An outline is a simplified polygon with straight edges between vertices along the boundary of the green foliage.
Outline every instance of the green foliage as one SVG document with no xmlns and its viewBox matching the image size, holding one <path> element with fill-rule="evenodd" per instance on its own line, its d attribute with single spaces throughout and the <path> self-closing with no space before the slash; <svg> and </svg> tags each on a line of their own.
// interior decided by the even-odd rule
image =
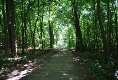
<svg viewBox="0 0 118 80">
<path fill-rule="evenodd" d="M 98 52 L 94 52 L 88 53 L 90 52 L 86 52 L 82 54 L 81 53 L 82 60 L 85 61 L 86 64 L 88 69 L 88 74 L 92 79 L 99 80 L 105 80 L 103 79 L 110 80 L 114 80 L 115 78 L 115 73 L 118 67 L 117 64 L 118 64 L 118 60 L 116 58 L 115 60 L 113 56 L 111 57 L 109 57 L 108 62 L 103 61 L 107 58 L 103 53 Z"/>
<path fill-rule="evenodd" d="M 58 44 L 57 44 L 60 33 L 64 34 L 67 33 L 66 36 L 64 36 L 65 43 L 66 45 L 68 41 L 69 43 L 69 37 L 70 39 L 70 44 L 67 45 L 70 47 L 70 48 L 75 46 L 76 44 L 75 30 L 73 27 L 75 26 L 74 21 L 73 10 L 72 5 L 72 1 L 74 0 L 42 0 L 38 2 L 38 0 L 27 0 L 23 1 L 23 6 L 20 0 L 16 0 L 18 1 L 15 1 L 15 12 L 16 34 L 16 38 L 18 46 L 18 48 L 21 48 L 23 44 L 26 47 L 24 48 L 31 47 L 33 48 L 35 45 L 37 48 L 41 48 L 41 44 L 45 46 L 45 48 L 49 48 L 50 43 L 49 30 L 49 25 L 48 21 L 51 20 L 52 28 L 53 26 L 54 42 L 55 40 L 54 45 L 60 45 Z M 97 1 L 95 0 L 87 1 L 89 0 L 75 0 L 77 3 L 77 7 L 80 25 L 82 33 L 82 37 L 85 48 L 85 49 L 90 48 L 96 49 L 98 50 L 102 48 L 103 46 L 100 31 L 97 18 Z M 106 36 L 110 41 L 110 35 L 113 40 L 113 41 L 111 44 L 116 46 L 115 42 L 116 42 L 117 31 L 114 30 L 116 30 L 115 27 L 116 24 L 114 22 L 115 18 L 115 14 L 113 13 L 117 12 L 117 8 L 116 10 L 115 6 L 116 5 L 114 1 L 110 1 L 110 6 L 109 4 L 110 10 L 110 15 L 109 13 L 111 20 L 111 25 L 109 25 L 108 20 L 107 11 L 108 13 L 107 5 L 108 1 L 106 0 L 101 0 L 101 6 L 102 20 L 104 24 L 105 32 L 107 36 Z M 2 10 L 0 12 L 0 22 L 2 23 L 0 26 L 0 33 L 4 27 L 4 18 Z M 22 28 L 23 26 L 26 28 L 24 35 L 25 33 L 24 40 L 25 38 L 24 44 L 20 43 L 22 42 Z M 41 34 L 41 25 L 42 27 L 42 40 L 40 36 Z M 65 27 L 69 29 L 67 31 L 63 31 Z M 25 24 L 24 21 L 25 17 L 26 19 Z M 1 7 L 2 5 L 2 3 L 0 3 Z M 50 18 L 49 15 L 49 11 L 50 13 Z M 26 27 L 23 25 L 26 24 Z M 108 26 L 112 26 L 111 28 Z M 33 36 L 34 34 L 35 36 L 35 37 Z M 50 11 L 49 9 L 50 6 Z M 34 40 L 34 44 L 33 42 Z"/>
<path fill-rule="evenodd" d="M 27 61 L 27 57 L 25 56 L 24 56 L 17 58 L 12 58 L 5 56 L 7 55 L 1 54 L 0 57 L 0 67 L 1 65 L 0 70 L 3 69 L 4 69 L 15 66 L 18 64 L 19 64 L 23 63 Z"/>
<path fill-rule="evenodd" d="M 39 0 L 39 4 L 37 0 L 23 0 L 23 4 L 22 6 L 21 0 L 15 0 L 15 14 L 16 38 L 16 42 L 18 46 L 19 52 L 20 52 L 22 46 L 26 46 L 24 47 L 27 51 L 30 47 L 31 48 L 35 47 L 39 49 L 43 49 L 42 46 L 45 48 L 49 48 L 50 46 L 49 25 L 49 20 L 51 23 L 51 25 L 53 29 L 54 43 L 55 48 L 59 47 L 63 47 L 65 46 L 71 48 L 75 48 L 76 42 L 74 18 L 73 13 L 72 2 L 70 1 L 74 1 L 74 0 Z M 106 55 L 102 53 L 98 52 L 86 52 L 81 55 L 82 56 L 84 60 L 86 60 L 88 65 L 89 73 L 93 75 L 92 77 L 98 80 L 105 80 L 103 79 L 107 77 L 109 78 L 113 78 L 114 73 L 116 68 L 117 69 L 118 69 L 118 65 L 117 67 L 118 62 L 117 58 L 118 54 L 115 52 L 118 46 L 118 37 L 117 22 L 118 22 L 117 18 L 118 10 L 116 5 L 114 1 L 117 1 L 115 0 L 111 0 L 108 7 L 108 0 L 101 0 L 100 6 L 101 6 L 102 21 L 103 23 L 104 29 L 110 50 L 115 53 L 110 56 L 107 63 L 105 63 Z M 98 22 L 97 9 L 97 0 L 76 0 L 75 1 L 77 1 L 77 7 L 79 19 L 80 26 L 82 33 L 82 37 L 85 48 L 85 51 L 93 51 L 97 50 L 98 51 L 103 50 L 103 44 L 101 36 Z M 32 54 L 24 55 L 19 59 L 11 58 L 8 57 L 4 54 L 0 54 L 0 67 L 6 67 L 13 66 L 19 63 L 25 62 L 31 55 Z M 2 10 L 3 8 L 1 0 L 0 2 L 0 9 L 1 7 L 0 14 L 0 39 L 3 39 L 1 42 L 4 41 L 4 32 L 5 27 L 4 18 L 6 15 L 4 17 Z M 25 30 L 24 33 L 24 37 L 22 33 L 22 28 L 26 29 Z M 6 4 L 4 0 L 3 0 L 5 4 L 4 5 L 5 12 L 6 8 Z M 4 46 L 0 47 L 0 51 L 3 50 Z M 22 42 L 22 37 L 24 38 L 24 45 Z M 108 12 L 108 8 L 109 6 L 110 10 Z M 41 31 L 42 33 L 42 38 L 41 35 Z M 27 19 L 26 20 L 26 21 L 23 20 Z"/>
</svg>

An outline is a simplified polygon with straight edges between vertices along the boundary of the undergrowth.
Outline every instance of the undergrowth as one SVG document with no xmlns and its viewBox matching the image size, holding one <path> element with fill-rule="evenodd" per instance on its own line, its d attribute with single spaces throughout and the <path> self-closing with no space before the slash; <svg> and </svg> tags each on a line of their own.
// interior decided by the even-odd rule
<svg viewBox="0 0 118 80">
<path fill-rule="evenodd" d="M 106 55 L 100 52 L 83 52 L 85 53 L 81 54 L 82 60 L 86 62 L 86 64 L 88 71 L 88 75 L 91 79 L 96 80 L 118 80 L 117 77 L 118 76 L 114 74 L 118 71 L 118 59 L 116 58 L 117 54 L 118 53 L 114 53 L 109 56 L 104 56 Z M 107 58 L 107 62 L 106 60 Z"/>
<path fill-rule="evenodd" d="M 48 50 L 34 50 L 36 51 L 32 50 L 27 51 L 24 55 L 20 55 L 19 53 L 20 56 L 19 57 L 15 57 L 13 58 L 9 57 L 4 54 L 0 54 L 0 74 L 8 72 L 10 68 L 17 67 L 19 67 L 16 65 L 28 63 L 30 60 L 33 60 L 38 57 L 45 53 L 49 52 L 50 51 L 52 50 L 50 49 L 46 49 Z"/>
<path fill-rule="evenodd" d="M 1 54 L 0 57 L 0 72 L 2 72 L 6 71 L 11 67 L 16 67 L 17 64 L 20 64 L 27 61 L 27 56 L 24 56 L 26 55 L 16 58 L 12 58 L 5 56 L 7 55 Z"/>
</svg>

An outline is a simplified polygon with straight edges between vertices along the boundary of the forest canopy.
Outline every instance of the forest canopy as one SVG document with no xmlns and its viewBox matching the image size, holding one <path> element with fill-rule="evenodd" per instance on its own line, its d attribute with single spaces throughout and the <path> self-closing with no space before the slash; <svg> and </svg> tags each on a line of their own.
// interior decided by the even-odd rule
<svg viewBox="0 0 118 80">
<path fill-rule="evenodd" d="M 0 3 L 0 9 L 1 7 L 0 14 L 0 40 L 1 48 L 2 50 L 2 45 L 4 45 L 4 49 L 3 50 L 7 53 L 9 53 L 9 49 L 14 55 L 16 52 L 16 50 L 21 49 L 23 54 L 24 54 L 25 50 L 30 49 L 28 48 L 36 49 L 55 48 L 62 47 L 75 48 L 78 50 L 82 51 L 89 50 L 89 51 L 94 50 L 103 50 L 108 53 L 108 49 L 110 51 L 117 51 L 118 49 L 118 19 L 117 21 L 118 15 L 117 17 L 118 11 L 118 1 L 116 0 L 93 0 L 89 1 L 85 0 L 37 0 L 5 0 L 1 0 Z"/>
</svg>

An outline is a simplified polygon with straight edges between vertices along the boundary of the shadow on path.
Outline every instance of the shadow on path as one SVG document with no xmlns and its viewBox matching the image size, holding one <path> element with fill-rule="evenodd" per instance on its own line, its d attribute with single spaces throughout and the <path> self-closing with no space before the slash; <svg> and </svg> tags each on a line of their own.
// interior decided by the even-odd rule
<svg viewBox="0 0 118 80">
<path fill-rule="evenodd" d="M 36 69 L 34 70 L 26 76 L 25 76 L 19 80 L 88 80 L 85 74 L 86 74 L 86 72 L 83 66 L 83 63 L 80 62 L 79 56 L 72 55 L 74 54 L 73 52 L 66 49 L 59 49 L 57 53 L 53 55 L 45 61 L 44 60 L 43 64 Z"/>
</svg>

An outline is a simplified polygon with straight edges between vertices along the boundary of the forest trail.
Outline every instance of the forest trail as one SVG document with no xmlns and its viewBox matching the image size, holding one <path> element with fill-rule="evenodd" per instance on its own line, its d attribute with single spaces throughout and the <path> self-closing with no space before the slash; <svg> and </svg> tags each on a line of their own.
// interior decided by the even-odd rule
<svg viewBox="0 0 118 80">
<path fill-rule="evenodd" d="M 83 62 L 82 64 L 80 60 L 75 54 L 74 56 L 74 52 L 64 49 L 60 49 L 59 51 L 58 49 L 58 52 L 45 61 L 43 63 L 41 66 L 30 73 L 26 76 L 20 79 L 21 80 L 87 80 L 86 73 L 86 72 L 83 66 Z"/>
</svg>

